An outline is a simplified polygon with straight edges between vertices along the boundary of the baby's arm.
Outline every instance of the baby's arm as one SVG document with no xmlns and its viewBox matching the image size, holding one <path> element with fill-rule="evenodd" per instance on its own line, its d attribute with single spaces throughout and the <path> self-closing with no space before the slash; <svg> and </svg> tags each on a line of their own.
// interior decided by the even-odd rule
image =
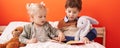
<svg viewBox="0 0 120 48">
<path fill-rule="evenodd" d="M 31 38 L 31 39 L 26 41 L 27 44 L 32 43 L 37 43 L 39 41 L 35 38 Z"/>
<path fill-rule="evenodd" d="M 27 44 L 30 38 L 31 28 L 30 24 L 28 24 L 24 26 L 24 30 L 23 31 L 19 37 L 19 41 L 23 43 Z"/>
<path fill-rule="evenodd" d="M 27 44 L 26 41 L 28 40 L 27 37 L 27 33 L 25 28 L 27 27 L 24 27 L 24 29 L 20 36 L 19 37 L 19 41 L 23 43 Z"/>
<path fill-rule="evenodd" d="M 64 40 L 65 38 L 64 34 L 62 34 L 64 33 L 59 30 L 51 26 L 50 25 L 50 29 L 53 34 L 54 37 L 51 38 L 57 40 L 60 42 Z"/>
<path fill-rule="evenodd" d="M 65 35 L 64 37 L 63 31 L 62 33 L 59 29 L 57 32 L 58 32 L 58 41 L 60 42 L 65 40 Z"/>
</svg>

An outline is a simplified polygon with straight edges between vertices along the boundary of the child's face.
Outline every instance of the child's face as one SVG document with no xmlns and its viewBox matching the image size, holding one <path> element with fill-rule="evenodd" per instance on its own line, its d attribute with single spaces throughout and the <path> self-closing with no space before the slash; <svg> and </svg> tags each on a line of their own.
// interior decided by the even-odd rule
<svg viewBox="0 0 120 48">
<path fill-rule="evenodd" d="M 38 25 L 43 25 L 46 21 L 46 11 L 43 9 L 41 9 L 37 11 L 35 15 L 34 13 L 33 20 L 33 22 Z"/>
<path fill-rule="evenodd" d="M 66 13 L 69 21 L 72 21 L 76 19 L 79 13 L 79 11 L 76 7 L 72 8 L 68 7 L 67 9 L 66 7 Z"/>
</svg>

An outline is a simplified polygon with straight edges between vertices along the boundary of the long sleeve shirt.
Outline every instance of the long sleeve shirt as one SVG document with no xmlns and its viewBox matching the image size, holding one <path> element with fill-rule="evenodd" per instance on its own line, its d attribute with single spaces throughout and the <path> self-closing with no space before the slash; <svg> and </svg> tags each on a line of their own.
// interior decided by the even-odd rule
<svg viewBox="0 0 120 48">
<path fill-rule="evenodd" d="M 37 38 L 39 42 L 40 41 L 46 41 L 58 35 L 58 31 L 59 32 L 61 31 L 57 29 L 52 27 L 48 22 L 46 23 L 39 29 L 34 29 L 36 28 L 32 25 L 35 23 L 28 24 L 24 26 L 24 29 L 19 38 L 19 41 L 26 44 L 26 41 L 32 38 Z"/>
<path fill-rule="evenodd" d="M 64 33 L 66 37 L 66 39 L 69 39 L 66 41 L 73 40 L 74 40 L 75 32 L 76 34 L 77 29 L 76 24 L 77 26 L 77 19 L 73 21 L 66 21 L 68 22 L 64 21 L 64 19 L 60 21 L 59 22 L 58 27 L 63 33 L 64 31 Z M 86 36 L 90 41 L 95 39 L 97 34 L 96 35 L 97 32 L 94 28 L 90 30 L 90 31 Z M 68 38 L 71 36 L 73 38 Z"/>
</svg>

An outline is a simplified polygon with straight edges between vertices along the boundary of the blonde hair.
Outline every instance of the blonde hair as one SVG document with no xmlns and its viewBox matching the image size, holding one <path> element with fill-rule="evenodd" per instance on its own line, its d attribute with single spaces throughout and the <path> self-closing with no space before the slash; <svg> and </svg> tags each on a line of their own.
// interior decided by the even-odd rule
<svg viewBox="0 0 120 48">
<path fill-rule="evenodd" d="M 28 12 L 29 15 L 32 16 L 36 14 L 37 12 L 41 10 L 41 9 L 46 11 L 46 8 L 44 2 L 39 2 L 41 3 L 27 3 L 26 8 Z"/>
</svg>

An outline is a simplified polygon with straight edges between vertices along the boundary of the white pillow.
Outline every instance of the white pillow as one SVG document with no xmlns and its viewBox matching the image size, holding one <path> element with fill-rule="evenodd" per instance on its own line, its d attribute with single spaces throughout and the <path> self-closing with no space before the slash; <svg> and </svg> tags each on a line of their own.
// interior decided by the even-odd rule
<svg viewBox="0 0 120 48">
<path fill-rule="evenodd" d="M 11 33 L 16 27 L 20 26 L 24 26 L 24 25 L 29 23 L 27 22 L 16 21 L 14 21 L 16 22 L 10 22 L 6 28 L 5 29 L 0 37 L 0 44 L 4 43 L 8 41 L 12 38 L 12 34 Z"/>
<path fill-rule="evenodd" d="M 55 22 L 49 21 L 49 25 L 50 23 L 52 27 L 58 28 L 58 25 L 59 21 L 53 21 Z"/>
</svg>

